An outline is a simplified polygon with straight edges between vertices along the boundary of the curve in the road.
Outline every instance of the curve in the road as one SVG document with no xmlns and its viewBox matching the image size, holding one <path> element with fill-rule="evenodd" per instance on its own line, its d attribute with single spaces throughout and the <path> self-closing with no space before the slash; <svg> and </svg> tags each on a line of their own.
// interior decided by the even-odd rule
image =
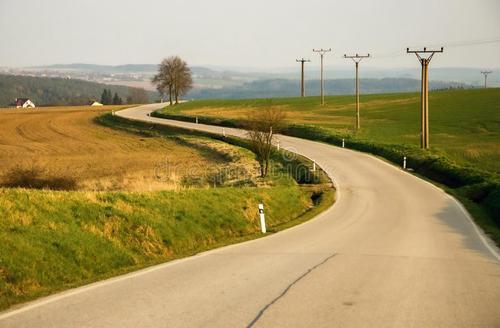
<svg viewBox="0 0 500 328">
<path fill-rule="evenodd" d="M 313 159 L 334 179 L 342 194 L 335 205 L 309 222 L 267 237 L 210 251 L 196 256 L 158 266 L 47 298 L 0 316 L 0 327 L 258 327 L 500 327 L 500 267 L 496 248 L 489 244 L 458 202 L 438 188 L 373 156 L 316 142 L 280 135 L 280 145 Z M 147 114 L 162 105 L 147 105 L 122 111 L 117 114 L 126 118 L 218 133 L 222 132 L 220 127 L 152 118 Z M 225 128 L 227 135 L 244 136 L 244 131 Z"/>
</svg>

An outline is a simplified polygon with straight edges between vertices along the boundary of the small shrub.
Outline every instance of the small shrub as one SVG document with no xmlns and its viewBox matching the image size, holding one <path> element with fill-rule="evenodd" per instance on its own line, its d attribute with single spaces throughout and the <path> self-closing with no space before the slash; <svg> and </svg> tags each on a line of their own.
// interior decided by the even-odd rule
<svg viewBox="0 0 500 328">
<path fill-rule="evenodd" d="M 60 176 L 54 175 L 39 167 L 33 166 L 27 168 L 19 166 L 17 166 L 8 171 L 5 175 L 2 185 L 4 187 L 17 188 L 40 189 L 63 190 L 77 190 L 78 184 L 75 178 L 67 176 Z"/>
</svg>

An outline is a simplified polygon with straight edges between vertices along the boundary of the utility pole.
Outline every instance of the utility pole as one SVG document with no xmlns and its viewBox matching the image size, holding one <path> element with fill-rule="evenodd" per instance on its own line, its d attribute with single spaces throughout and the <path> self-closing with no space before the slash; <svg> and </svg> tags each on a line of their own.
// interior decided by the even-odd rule
<svg viewBox="0 0 500 328">
<path fill-rule="evenodd" d="M 305 89 L 304 72 L 304 63 L 306 62 L 310 62 L 310 60 L 308 58 L 307 60 L 303 58 L 301 59 L 296 59 L 296 62 L 300 62 L 301 64 L 301 97 L 305 97 Z"/>
<path fill-rule="evenodd" d="M 313 52 L 319 53 L 320 54 L 321 62 L 321 104 L 322 106 L 325 104 L 324 99 L 324 88 L 323 69 L 323 62 L 324 54 L 330 52 L 331 52 L 331 48 L 327 49 L 320 48 L 322 49 L 313 49 Z"/>
<path fill-rule="evenodd" d="M 420 63 L 422 68 L 421 87 L 421 149 L 429 149 L 429 121 L 428 98 L 428 70 L 429 64 L 431 60 L 435 53 L 443 53 L 443 47 L 439 50 L 429 50 L 424 47 L 423 50 L 414 50 L 410 51 L 407 47 L 407 53 L 414 53 L 417 57 Z M 427 58 L 425 54 L 430 54 Z"/>
<path fill-rule="evenodd" d="M 351 59 L 355 62 L 356 80 L 355 90 L 356 94 L 356 131 L 359 131 L 360 127 L 360 110 L 359 91 L 359 64 L 363 58 L 369 58 L 371 54 L 363 55 L 359 55 L 359 54 L 347 56 L 349 55 L 345 54 L 343 58 L 349 58 Z"/>
<path fill-rule="evenodd" d="M 484 76 L 484 88 L 487 88 L 487 78 L 488 74 L 492 73 L 492 71 L 481 71 L 481 74 L 485 75 Z"/>
</svg>

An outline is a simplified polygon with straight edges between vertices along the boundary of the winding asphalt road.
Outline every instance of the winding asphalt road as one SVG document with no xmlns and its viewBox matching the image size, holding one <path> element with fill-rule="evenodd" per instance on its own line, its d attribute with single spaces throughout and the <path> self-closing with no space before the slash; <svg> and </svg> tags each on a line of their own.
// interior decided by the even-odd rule
<svg viewBox="0 0 500 328">
<path fill-rule="evenodd" d="M 268 237 L 218 249 L 42 299 L 0 315 L 0 327 L 276 327 L 500 327 L 500 259 L 496 248 L 485 240 L 460 204 L 436 187 L 372 156 L 320 143 L 280 135 L 281 145 L 315 160 L 335 180 L 340 196 L 335 205 L 311 221 Z M 146 115 L 160 105 L 147 105 L 121 111 L 118 115 L 133 119 L 220 133 L 222 128 L 153 118 Z M 242 135 L 242 131 L 225 128 L 227 134 Z"/>
</svg>

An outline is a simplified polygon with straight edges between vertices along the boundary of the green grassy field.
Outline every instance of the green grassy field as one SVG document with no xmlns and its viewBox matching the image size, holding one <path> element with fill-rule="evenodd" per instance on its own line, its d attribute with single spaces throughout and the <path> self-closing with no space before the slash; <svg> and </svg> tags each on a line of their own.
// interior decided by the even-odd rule
<svg viewBox="0 0 500 328">
<path fill-rule="evenodd" d="M 265 188 L 231 188 L 197 189 L 143 193 L 107 192 L 100 193 L 27 190 L 19 189 L 0 189 L 0 242 L 0 310 L 13 304 L 64 289 L 76 286 L 154 264 L 189 255 L 208 249 L 258 236 L 259 227 L 257 206 L 262 200 L 266 205 L 267 221 L 271 232 L 279 230 L 281 225 L 290 223 L 312 208 L 311 191 L 294 185 Z"/>
<path fill-rule="evenodd" d="M 301 124 L 317 126 L 333 133 L 356 139 L 367 140 L 382 144 L 398 144 L 418 147 L 420 128 L 420 99 L 418 93 L 361 95 L 361 131 L 354 135 L 355 101 L 354 96 L 342 96 L 326 97 L 326 106 L 319 106 L 319 97 L 236 100 L 205 100 L 186 102 L 164 112 L 195 116 L 216 117 L 226 119 L 244 119 L 251 111 L 268 106 L 278 106 L 287 112 L 288 122 L 292 124 Z M 437 154 L 442 154 L 459 164 L 469 164 L 488 171 L 500 173 L 500 89 L 474 89 L 470 90 L 440 91 L 430 92 L 430 137 L 431 151 Z"/>
<path fill-rule="evenodd" d="M 237 186 L 216 182 L 217 187 L 187 188 L 159 191 L 61 191 L 12 188 L 0 188 L 0 293 L 0 309 L 5 309 L 14 304 L 62 290 L 178 258 L 187 256 L 209 249 L 262 236 L 258 218 L 258 204 L 264 202 L 269 233 L 273 233 L 311 218 L 331 205 L 334 199 L 334 191 L 324 173 L 319 171 L 307 181 L 302 181 L 289 174 L 278 153 L 274 153 L 275 175 L 265 178 L 253 178 L 251 182 L 243 181 Z M 131 122 L 108 114 L 98 118 L 99 123 L 122 133 L 129 133 L 131 137 L 156 139 L 160 142 L 180 136 L 203 140 L 207 135 L 182 130 Z M 310 162 L 302 158 L 298 158 L 290 164 L 312 166 Z M 240 140 L 227 138 L 237 148 L 244 144 Z M 240 153 L 252 155 L 246 148 Z"/>
<path fill-rule="evenodd" d="M 342 96 L 326 97 L 326 106 L 319 106 L 319 97 L 236 100 L 209 100 L 187 102 L 171 108 L 166 108 L 154 114 L 156 116 L 191 121 L 198 117 L 200 123 L 245 127 L 246 121 L 253 111 L 272 106 L 281 108 L 287 115 L 288 125 L 282 132 L 288 135 L 340 145 L 344 137 L 348 148 L 366 152 L 382 157 L 400 166 L 405 155 L 413 172 L 434 182 L 462 201 L 483 229 L 500 245 L 500 149 L 500 89 L 473 89 L 469 90 L 436 91 L 430 93 L 430 150 L 421 150 L 419 146 L 420 112 L 419 93 L 366 95 L 361 97 L 361 131 L 354 133 L 355 105 L 353 96 Z"/>
</svg>

